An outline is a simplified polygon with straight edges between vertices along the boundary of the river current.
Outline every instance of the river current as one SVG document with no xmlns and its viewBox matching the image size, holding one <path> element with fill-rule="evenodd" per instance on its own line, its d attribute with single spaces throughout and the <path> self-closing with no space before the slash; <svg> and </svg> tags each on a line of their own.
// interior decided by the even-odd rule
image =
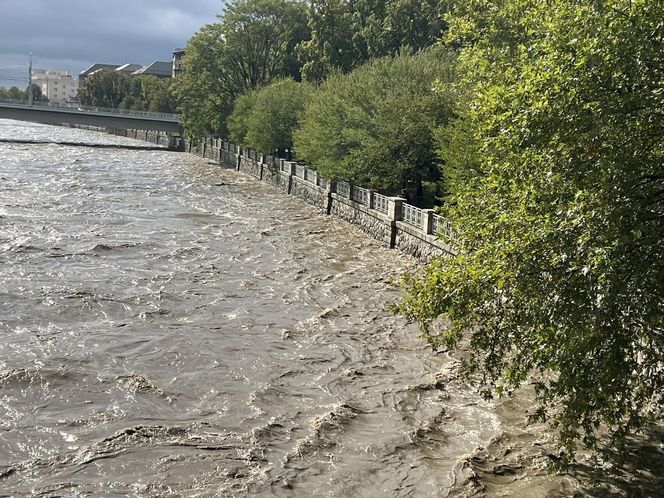
<svg viewBox="0 0 664 498">
<path fill-rule="evenodd" d="M 0 496 L 238 496 L 250 493 L 269 496 L 443 496 L 451 488 L 455 463 L 500 431 L 497 415 L 472 390 L 455 380 L 455 362 L 445 354 L 434 354 L 418 336 L 417 327 L 390 313 L 386 307 L 400 295 L 395 280 L 418 264 L 413 259 L 385 248 L 356 229 L 262 183 L 190 155 L 158 150 L 106 149 L 83 145 L 8 143 L 7 139 L 95 144 L 146 145 L 135 141 L 93 132 L 0 120 L 0 207 Z"/>
</svg>

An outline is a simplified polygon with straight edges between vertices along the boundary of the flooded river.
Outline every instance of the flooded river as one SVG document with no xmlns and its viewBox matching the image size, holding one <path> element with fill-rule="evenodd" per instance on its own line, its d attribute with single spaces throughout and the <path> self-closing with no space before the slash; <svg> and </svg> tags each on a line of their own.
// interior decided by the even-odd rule
<svg viewBox="0 0 664 498">
<path fill-rule="evenodd" d="M 193 156 L 169 152 L 48 144 L 7 143 L 0 143 L 0 496 L 237 496 L 248 494 L 279 496 L 445 496 L 453 482 L 452 470 L 459 458 L 486 443 L 501 430 L 496 414 L 474 391 L 453 380 L 454 363 L 446 354 L 434 354 L 417 336 L 417 328 L 392 315 L 385 307 L 399 296 L 393 281 L 416 262 L 373 241 L 360 231 L 266 185 Z M 99 133 L 0 120 L 0 139 L 130 145 L 144 144 Z"/>
</svg>

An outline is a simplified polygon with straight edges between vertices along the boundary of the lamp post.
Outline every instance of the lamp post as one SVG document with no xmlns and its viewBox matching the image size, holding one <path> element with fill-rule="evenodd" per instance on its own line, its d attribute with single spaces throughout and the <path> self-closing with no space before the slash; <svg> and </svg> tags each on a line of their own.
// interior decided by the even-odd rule
<svg viewBox="0 0 664 498">
<path fill-rule="evenodd" d="M 30 54 L 28 82 L 28 102 L 29 106 L 33 106 L 33 102 L 32 81 L 32 51 Z"/>
</svg>

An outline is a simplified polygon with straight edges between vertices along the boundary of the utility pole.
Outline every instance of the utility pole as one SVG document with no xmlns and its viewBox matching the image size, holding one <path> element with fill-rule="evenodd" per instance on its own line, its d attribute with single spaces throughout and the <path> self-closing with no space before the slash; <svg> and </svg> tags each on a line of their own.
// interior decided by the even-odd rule
<svg viewBox="0 0 664 498">
<path fill-rule="evenodd" d="M 29 70 L 28 81 L 28 102 L 29 106 L 33 106 L 33 101 L 32 80 L 32 51 L 30 54 Z"/>
</svg>

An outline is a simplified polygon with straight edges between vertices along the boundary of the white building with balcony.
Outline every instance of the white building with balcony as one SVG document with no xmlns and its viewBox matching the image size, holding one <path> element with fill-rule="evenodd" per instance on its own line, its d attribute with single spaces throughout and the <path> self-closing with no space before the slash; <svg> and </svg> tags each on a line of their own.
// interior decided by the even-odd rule
<svg viewBox="0 0 664 498">
<path fill-rule="evenodd" d="M 40 86 L 42 90 L 43 95 L 47 97 L 50 102 L 57 103 L 64 103 L 75 99 L 78 95 L 79 82 L 70 75 L 68 71 L 62 70 L 32 69 L 32 82 Z"/>
</svg>

